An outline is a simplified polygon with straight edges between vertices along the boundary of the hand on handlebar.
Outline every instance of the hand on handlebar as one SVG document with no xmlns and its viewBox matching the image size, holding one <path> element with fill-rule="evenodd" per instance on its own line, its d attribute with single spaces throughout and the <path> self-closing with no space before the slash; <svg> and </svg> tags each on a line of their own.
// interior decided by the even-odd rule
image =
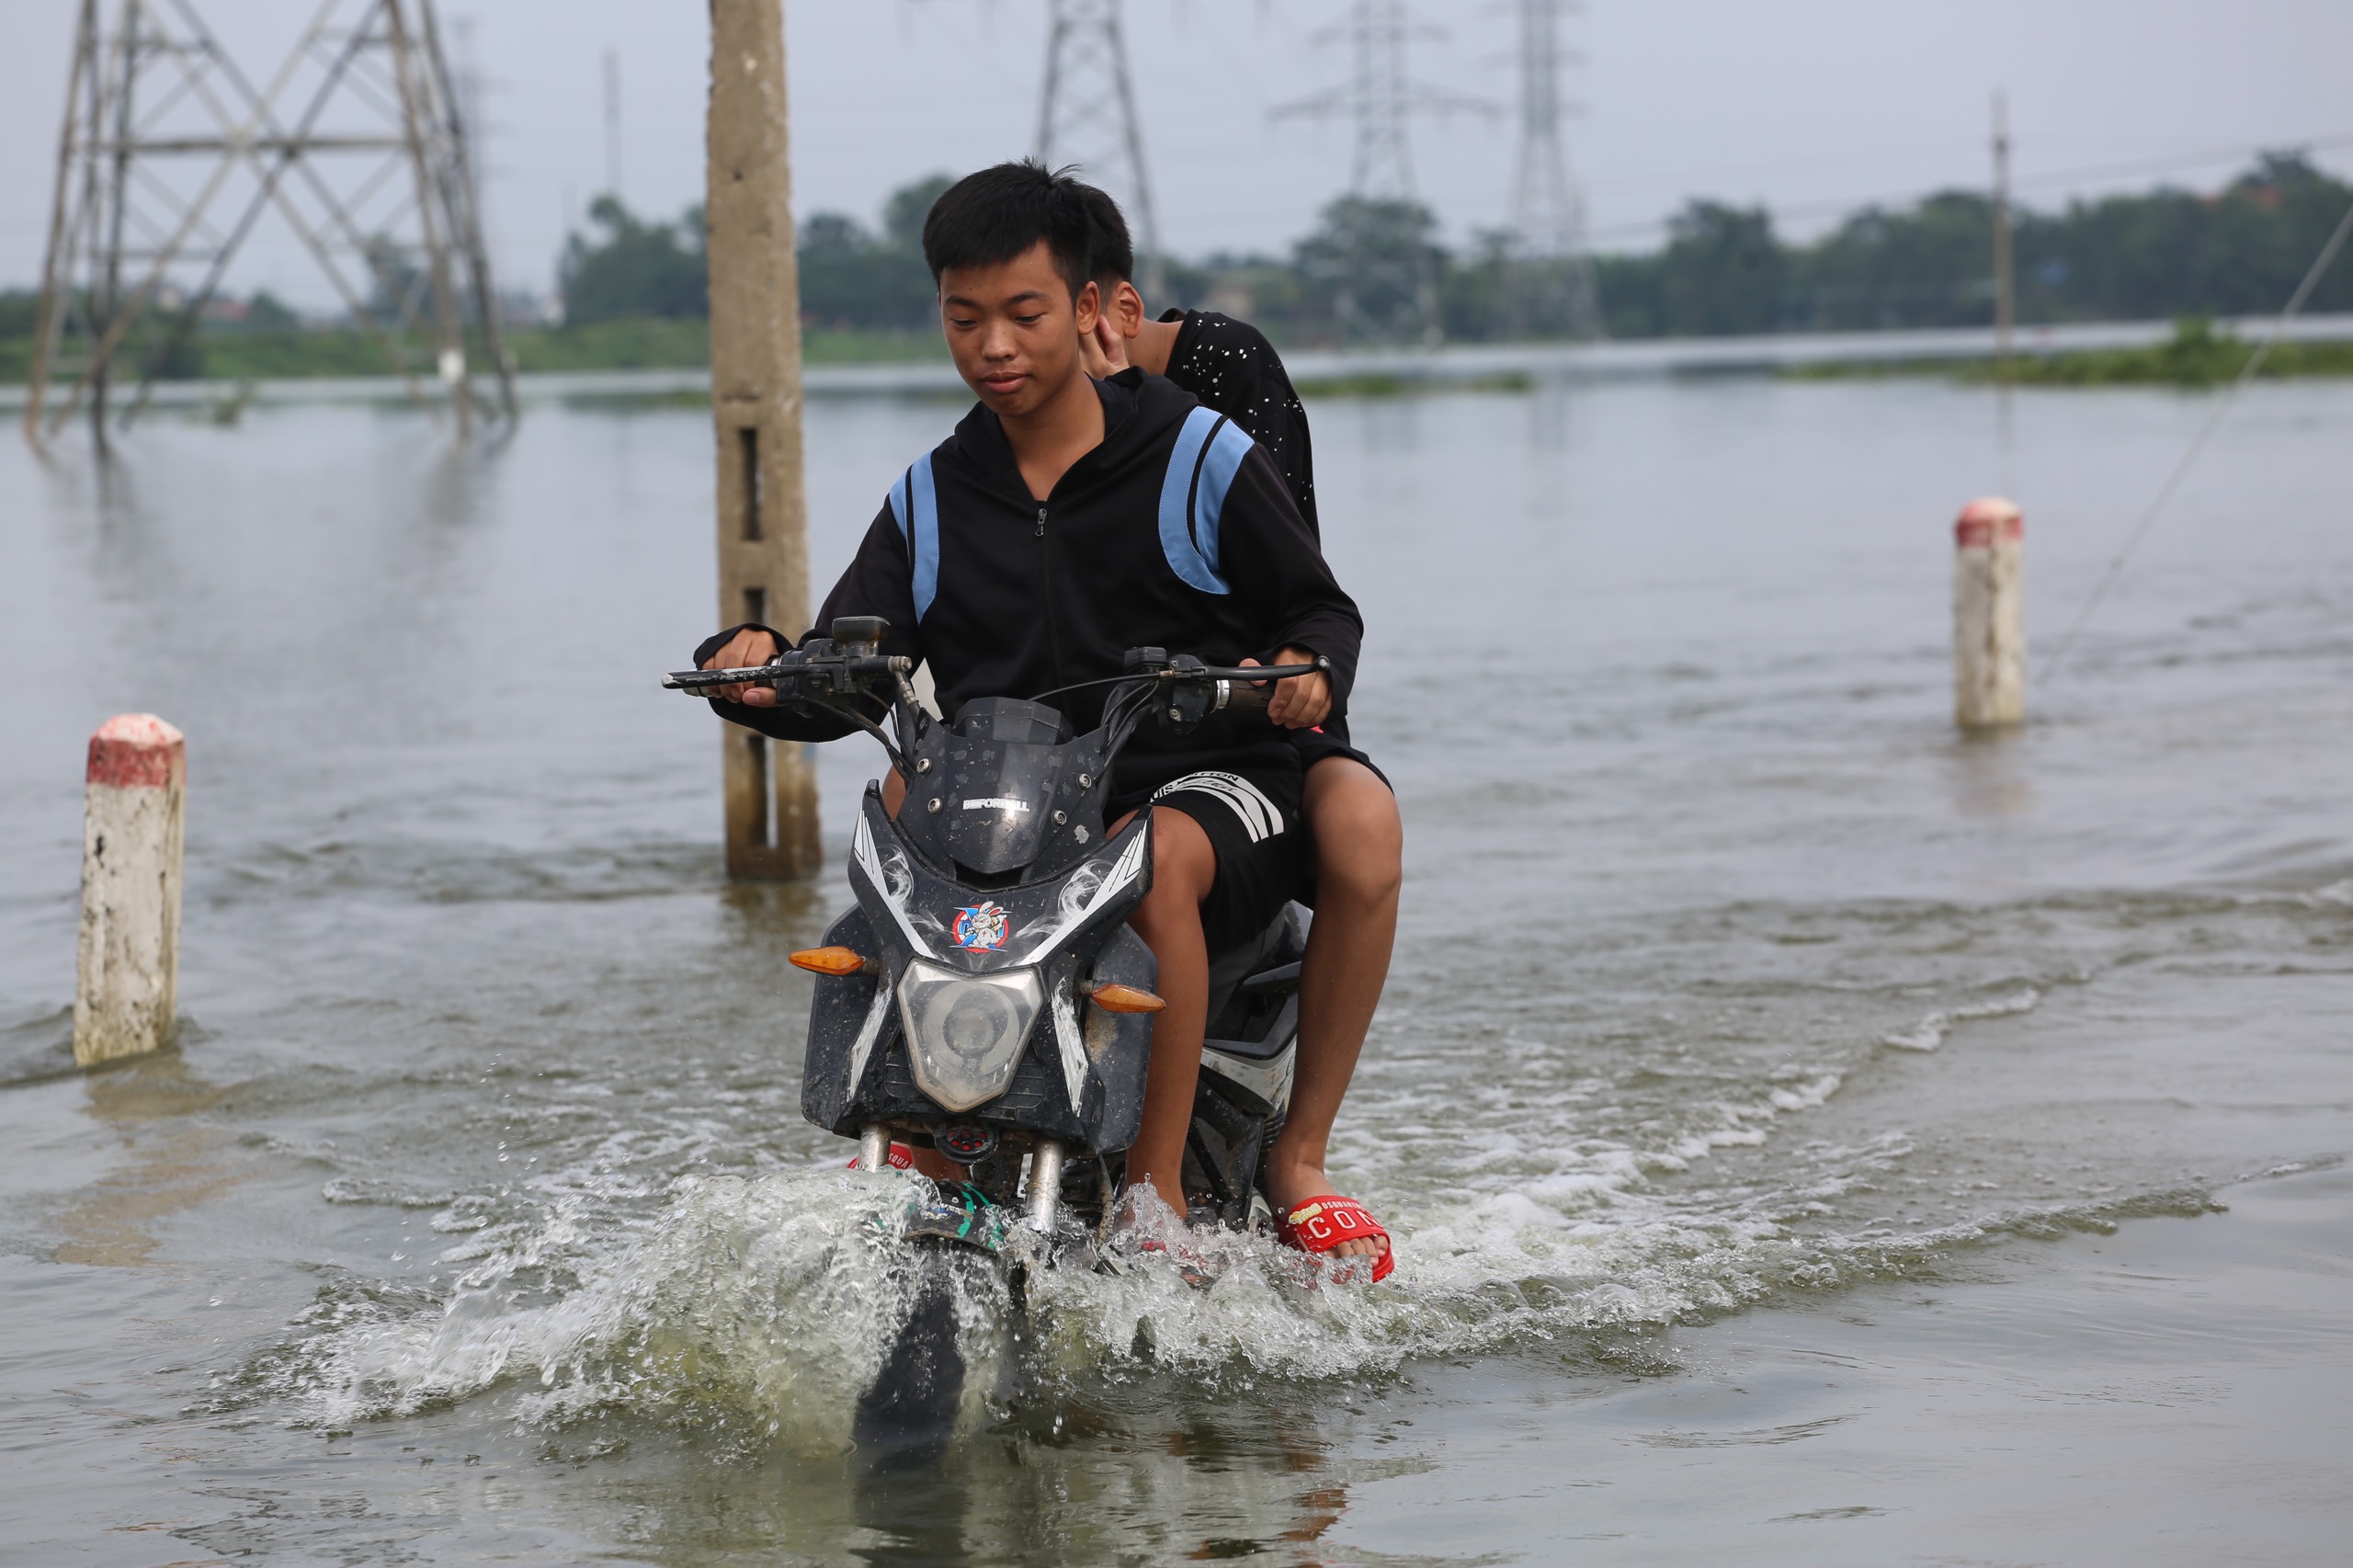
<svg viewBox="0 0 2353 1568">
<path fill-rule="evenodd" d="M 748 628 L 739 632 L 699 665 L 705 669 L 744 669 L 770 663 L 779 655 L 778 639 L 768 631 Z M 757 707 L 774 707 L 778 696 L 772 687 L 738 684 L 707 688 L 702 695 Z"/>
<path fill-rule="evenodd" d="M 1267 710 L 1269 721 L 1282 727 L 1292 729 L 1312 728 L 1322 723 L 1332 713 L 1331 686 L 1328 675 L 1321 671 L 1312 675 L 1293 677 L 1278 682 Z M 1278 663 L 1286 665 L 1315 664 L 1315 655 L 1297 647 L 1285 647 L 1278 655 Z M 1240 660 L 1241 666 L 1257 666 L 1260 662 L 1251 657 Z"/>
</svg>

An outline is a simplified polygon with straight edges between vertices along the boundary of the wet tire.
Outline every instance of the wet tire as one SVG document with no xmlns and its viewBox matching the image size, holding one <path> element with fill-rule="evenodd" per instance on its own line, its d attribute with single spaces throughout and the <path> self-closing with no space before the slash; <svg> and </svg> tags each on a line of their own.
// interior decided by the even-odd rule
<svg viewBox="0 0 2353 1568">
<path fill-rule="evenodd" d="M 916 1257 L 920 1281 L 875 1380 L 858 1400 L 853 1424 L 853 1439 L 861 1451 L 900 1453 L 944 1449 L 953 1437 L 962 1399 L 967 1367 L 959 1340 L 955 1295 L 957 1281 L 949 1258 L 927 1247 Z"/>
</svg>

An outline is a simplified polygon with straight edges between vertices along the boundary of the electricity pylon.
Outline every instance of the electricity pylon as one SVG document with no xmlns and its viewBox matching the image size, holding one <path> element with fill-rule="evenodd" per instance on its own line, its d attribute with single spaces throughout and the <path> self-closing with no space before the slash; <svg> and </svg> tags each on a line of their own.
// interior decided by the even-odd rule
<svg viewBox="0 0 2353 1568">
<path fill-rule="evenodd" d="M 1130 214 L 1143 291 L 1157 304 L 1163 301 L 1162 255 L 1124 38 L 1121 0 L 1049 0 L 1049 28 L 1037 134 L 1038 159 L 1051 168 L 1075 163 L 1084 177 L 1109 192 Z"/>
<path fill-rule="evenodd" d="M 1409 136 L 1409 119 L 1415 112 L 1495 112 L 1488 102 L 1414 81 L 1407 68 L 1407 50 L 1411 38 L 1433 36 L 1436 30 L 1415 25 L 1404 0 L 1350 0 L 1348 23 L 1313 35 L 1316 41 L 1348 40 L 1354 67 L 1349 81 L 1273 110 L 1274 117 L 1349 118 L 1355 132 L 1351 180 L 1343 217 L 1345 253 L 1341 260 L 1336 311 L 1350 335 L 1373 340 L 1438 342 L 1442 335 L 1436 289 L 1435 259 L 1421 229 L 1424 212 L 1418 199 Z"/>
<path fill-rule="evenodd" d="M 103 444 L 110 383 L 126 368 L 138 378 L 120 421 L 128 425 L 189 342 L 238 250 L 265 211 L 274 210 L 317 261 L 356 326 L 376 343 L 420 403 L 431 396 L 410 358 L 415 337 L 430 342 L 433 371 L 462 430 L 476 406 L 489 407 L 469 370 L 469 348 L 478 347 L 497 382 L 497 406 L 513 416 L 512 372 L 501 336 L 467 129 L 428 0 L 324 0 L 275 74 L 258 87 L 225 51 L 191 0 L 119 0 L 111 30 L 103 25 L 101 0 L 80 0 L 24 422 L 36 442 L 85 406 Z"/>
<path fill-rule="evenodd" d="M 1518 150 L 1511 218 L 1511 248 L 1504 278 L 1510 325 L 1522 334 L 1535 327 L 1564 328 L 1572 338 L 1589 341 L 1602 335 L 1597 290 L 1586 240 L 1583 198 L 1569 164 L 1562 127 L 1565 106 L 1560 93 L 1560 73 L 1566 55 L 1560 44 L 1561 13 L 1576 8 L 1571 0 L 1517 0 L 1519 24 Z"/>
</svg>

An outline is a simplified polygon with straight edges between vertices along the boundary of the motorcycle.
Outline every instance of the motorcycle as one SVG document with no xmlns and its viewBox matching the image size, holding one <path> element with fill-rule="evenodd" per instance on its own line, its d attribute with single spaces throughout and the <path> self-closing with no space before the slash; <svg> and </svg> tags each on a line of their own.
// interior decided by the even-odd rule
<svg viewBox="0 0 2353 1568">
<path fill-rule="evenodd" d="M 987 1255 L 1008 1265 L 1017 1298 L 1027 1268 L 1063 1266 L 1117 1267 L 1104 1244 L 1142 1111 L 1156 996 L 1156 960 L 1126 923 L 1151 886 L 1151 811 L 1109 833 L 1104 816 L 1114 762 L 1146 722 L 1183 734 L 1207 722 L 1261 721 L 1276 680 L 1313 673 L 1317 665 L 1221 667 L 1153 647 L 1128 651 L 1122 675 L 1022 699 L 976 699 L 944 723 L 917 700 L 910 660 L 880 653 L 887 621 L 847 617 L 765 666 L 672 673 L 664 687 L 697 695 L 730 684 L 772 687 L 778 699 L 839 715 L 880 740 L 905 790 L 895 813 L 870 781 L 853 830 L 848 869 L 857 904 L 790 962 L 815 976 L 805 1046 L 802 1112 L 810 1122 L 858 1142 L 857 1167 L 876 1172 L 893 1160 L 893 1143 L 933 1149 L 964 1174 L 908 1213 L 902 1236 L 915 1246 Z M 1261 1167 L 1289 1106 L 1296 1044 L 1302 927 L 1289 908 L 1249 942 L 1211 956 L 1209 1025 L 1182 1171 L 1190 1222 L 1256 1231 L 1271 1224 Z M 861 1415 L 861 1430 L 936 1419 L 953 1332 L 939 1289 L 918 1301 Z M 1098 725 L 1082 735 L 1045 699 L 1092 687 L 1110 687 Z"/>
</svg>

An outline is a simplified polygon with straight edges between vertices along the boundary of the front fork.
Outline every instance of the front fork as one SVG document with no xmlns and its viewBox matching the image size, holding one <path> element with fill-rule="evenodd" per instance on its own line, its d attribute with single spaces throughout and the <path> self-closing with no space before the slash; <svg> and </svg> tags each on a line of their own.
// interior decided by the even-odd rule
<svg viewBox="0 0 2353 1568">
<path fill-rule="evenodd" d="M 1056 1224 L 1066 1152 L 1059 1141 L 1040 1138 L 1033 1147 L 1025 1198 L 1026 1221 L 1030 1229 L 1042 1235 L 1051 1235 Z M 887 1165 L 891 1139 L 889 1129 L 879 1123 L 869 1123 L 861 1128 L 857 1169 L 877 1173 Z"/>
<path fill-rule="evenodd" d="M 1026 1218 L 1029 1227 L 1040 1235 L 1051 1235 L 1055 1229 L 1066 1153 L 1058 1140 L 1040 1138 L 1033 1147 L 1025 1198 Z"/>
</svg>

